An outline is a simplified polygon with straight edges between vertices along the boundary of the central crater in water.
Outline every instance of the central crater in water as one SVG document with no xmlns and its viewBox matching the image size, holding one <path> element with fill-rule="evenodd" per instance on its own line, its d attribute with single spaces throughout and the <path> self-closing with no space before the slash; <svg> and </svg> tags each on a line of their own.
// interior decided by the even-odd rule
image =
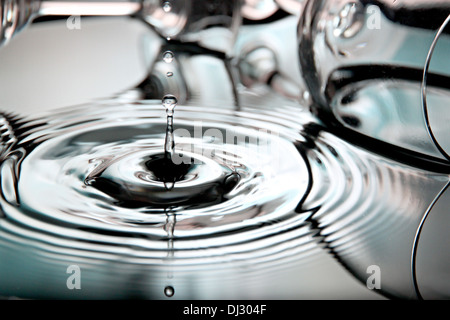
<svg viewBox="0 0 450 320">
<path fill-rule="evenodd" d="M 175 153 L 173 157 L 168 159 L 162 152 L 147 156 L 145 151 L 103 161 L 98 165 L 85 181 L 87 185 L 92 186 L 118 200 L 118 205 L 133 207 L 157 206 L 168 207 L 179 205 L 196 206 L 206 206 L 228 200 L 227 196 L 239 183 L 240 177 L 235 168 L 203 156 L 189 153 L 181 154 Z"/>
</svg>

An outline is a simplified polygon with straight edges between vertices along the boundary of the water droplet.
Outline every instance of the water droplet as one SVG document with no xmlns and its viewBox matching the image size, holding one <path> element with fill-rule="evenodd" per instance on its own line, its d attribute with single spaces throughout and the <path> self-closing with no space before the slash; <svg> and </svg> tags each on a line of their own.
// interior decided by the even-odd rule
<svg viewBox="0 0 450 320">
<path fill-rule="evenodd" d="M 164 2 L 162 6 L 162 7 L 164 11 L 164 12 L 169 13 L 172 9 L 172 4 L 171 6 L 170 2 Z"/>
<path fill-rule="evenodd" d="M 171 63 L 173 61 L 174 57 L 173 53 L 170 51 L 166 51 L 163 55 L 163 61 L 167 63 Z"/>
<path fill-rule="evenodd" d="M 171 211 L 167 213 L 166 224 L 164 225 L 164 229 L 167 233 L 167 236 L 171 239 L 173 238 L 174 234 L 175 227 L 176 223 L 176 218 L 175 214 Z M 173 244 L 172 242 L 172 246 L 173 248 Z"/>
<path fill-rule="evenodd" d="M 166 94 L 162 100 L 162 103 L 164 107 L 166 110 L 168 116 L 173 116 L 173 112 L 178 102 L 175 96 L 168 94 L 167 96 Z"/>
<path fill-rule="evenodd" d="M 167 37 L 166 40 L 169 41 L 171 40 L 171 37 Z"/>
<path fill-rule="evenodd" d="M 165 143 L 165 154 L 168 159 L 172 159 L 174 152 L 175 145 L 173 131 L 173 118 L 174 110 L 177 104 L 177 100 L 175 96 L 169 94 L 164 96 L 162 100 L 163 105 L 166 110 L 167 118 L 167 123 Z M 169 183 L 165 186 L 167 190 L 171 190 L 173 187 L 173 185 Z"/>
<path fill-rule="evenodd" d="M 166 288 L 165 286 L 164 293 L 167 297 L 172 297 L 174 295 L 175 291 L 173 287 L 171 286 L 167 286 Z"/>
<path fill-rule="evenodd" d="M 174 188 L 175 182 L 164 182 L 164 186 L 167 191 L 169 191 L 173 189 Z"/>
<path fill-rule="evenodd" d="M 167 72 L 166 76 L 167 74 L 167 77 L 172 77 L 173 76 L 173 72 Z"/>
</svg>

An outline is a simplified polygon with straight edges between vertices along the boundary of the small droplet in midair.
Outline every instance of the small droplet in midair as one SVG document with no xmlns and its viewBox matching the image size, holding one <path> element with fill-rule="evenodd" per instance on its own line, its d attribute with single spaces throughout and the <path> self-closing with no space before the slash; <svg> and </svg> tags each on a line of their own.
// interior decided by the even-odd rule
<svg viewBox="0 0 450 320">
<path fill-rule="evenodd" d="M 166 63 L 171 63 L 173 61 L 174 57 L 173 53 L 170 51 L 166 51 L 163 55 L 163 61 Z"/>
<path fill-rule="evenodd" d="M 173 287 L 171 286 L 167 286 L 166 288 L 165 286 L 164 293 L 167 297 L 172 297 L 174 295 L 175 291 Z"/>
<path fill-rule="evenodd" d="M 166 76 L 167 74 L 167 77 L 172 77 L 173 76 L 173 72 L 167 72 Z"/>
<path fill-rule="evenodd" d="M 171 40 L 171 37 L 167 37 L 166 40 L 169 41 Z"/>
<path fill-rule="evenodd" d="M 172 4 L 171 6 L 170 2 L 164 2 L 162 6 L 162 7 L 164 11 L 164 12 L 169 13 L 172 9 Z"/>
</svg>

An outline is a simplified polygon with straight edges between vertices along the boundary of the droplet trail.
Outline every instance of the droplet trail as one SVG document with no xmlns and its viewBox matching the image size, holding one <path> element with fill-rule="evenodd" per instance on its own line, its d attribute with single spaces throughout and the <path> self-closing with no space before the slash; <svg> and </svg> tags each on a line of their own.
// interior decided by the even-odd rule
<svg viewBox="0 0 450 320">
<path fill-rule="evenodd" d="M 162 101 L 163 106 L 166 110 L 167 118 L 167 122 L 165 142 L 165 147 L 164 147 L 166 159 L 172 159 L 174 151 L 175 144 L 173 132 L 173 118 L 174 110 L 177 104 L 177 100 L 175 96 L 171 95 L 165 95 Z M 169 190 L 174 187 L 170 184 L 165 187 Z"/>
</svg>

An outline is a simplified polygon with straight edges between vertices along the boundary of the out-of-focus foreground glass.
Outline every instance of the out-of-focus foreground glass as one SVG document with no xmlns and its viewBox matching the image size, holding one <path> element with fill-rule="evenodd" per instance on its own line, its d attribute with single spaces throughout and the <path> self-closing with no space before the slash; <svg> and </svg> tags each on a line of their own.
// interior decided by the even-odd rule
<svg viewBox="0 0 450 320">
<path fill-rule="evenodd" d="M 328 124 L 348 130 L 418 153 L 416 157 L 434 158 L 429 160 L 448 162 L 450 149 L 449 114 L 446 108 L 450 98 L 448 87 L 450 71 L 447 57 L 450 47 L 448 19 L 450 12 L 450 1 L 423 1 L 417 0 L 381 1 L 310 1 L 303 16 L 299 33 L 302 71 L 315 102 L 314 108 Z"/>
<path fill-rule="evenodd" d="M 450 1 L 401 0 L 397 1 L 379 0 L 332 0 L 307 1 L 299 26 L 299 51 L 302 75 L 312 98 L 311 110 L 325 123 L 328 129 L 349 141 L 392 159 L 431 171 L 440 171 L 447 174 L 450 157 L 450 113 L 448 109 L 450 102 L 450 65 L 447 60 L 450 49 Z M 366 249 L 364 255 L 377 254 L 381 260 L 387 259 L 388 251 L 384 246 L 389 244 L 397 256 L 391 260 L 398 272 L 404 254 L 404 266 L 410 265 L 410 273 L 405 267 L 405 280 L 402 295 L 408 292 L 407 287 L 419 297 L 437 298 L 448 297 L 450 290 L 448 272 L 450 261 L 448 250 L 449 239 L 447 233 L 449 225 L 448 198 L 447 185 L 429 205 L 418 225 L 414 224 L 410 228 L 411 236 L 406 236 L 408 227 L 399 224 L 398 229 L 386 232 L 390 220 L 374 222 L 377 226 L 369 230 L 375 234 L 363 238 L 380 238 L 375 242 L 384 243 L 378 249 L 368 243 L 354 245 Z M 350 256 L 346 262 L 353 265 L 360 257 Z M 399 277 L 386 285 L 402 282 Z M 405 190 L 391 190 L 398 196 Z M 407 243 L 401 248 L 400 242 L 407 239 Z M 403 188 L 408 188 L 409 183 L 405 180 Z M 392 212 L 390 219 L 399 214 Z M 410 214 L 406 212 L 399 215 L 404 217 Z M 387 290 L 397 292 L 398 287 Z M 431 224 L 436 228 L 433 235 Z M 419 251 L 422 258 L 416 258 Z M 425 229 L 428 235 L 423 235 Z"/>
</svg>

